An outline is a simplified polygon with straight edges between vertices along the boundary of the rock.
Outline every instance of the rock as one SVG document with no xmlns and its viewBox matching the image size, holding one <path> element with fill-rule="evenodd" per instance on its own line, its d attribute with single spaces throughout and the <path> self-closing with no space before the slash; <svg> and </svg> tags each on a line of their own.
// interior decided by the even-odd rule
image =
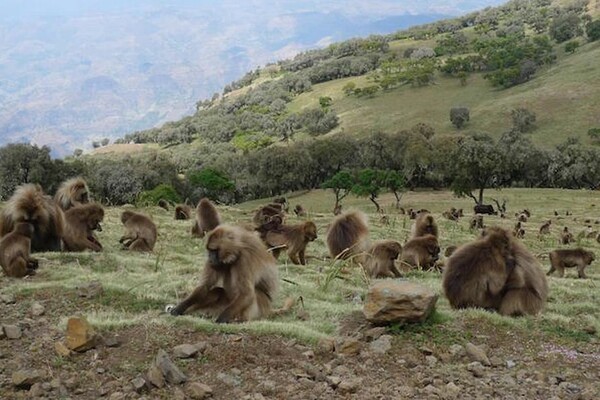
<svg viewBox="0 0 600 400">
<path fill-rule="evenodd" d="M 429 355 L 425 357 L 426 364 L 431 367 L 436 365 L 438 361 L 436 357 L 432 355 Z"/>
<path fill-rule="evenodd" d="M 362 382 L 362 379 L 358 378 L 352 378 L 350 379 L 341 380 L 343 381 L 337 386 L 337 390 L 342 393 L 355 393 L 358 389 Z"/>
<path fill-rule="evenodd" d="M 34 383 L 29 390 L 28 395 L 28 397 L 33 398 L 40 397 L 44 394 L 45 390 L 43 389 L 42 384 L 38 382 L 39 383 Z"/>
<path fill-rule="evenodd" d="M 369 341 L 377 340 L 378 338 L 386 332 L 386 328 L 384 327 L 373 327 L 375 328 L 368 329 L 365 333 L 364 335 L 366 340 Z"/>
<path fill-rule="evenodd" d="M 91 281 L 90 283 L 77 287 L 77 292 L 78 296 L 88 298 L 93 298 L 99 296 L 103 294 L 103 288 L 102 284 L 98 281 Z"/>
<path fill-rule="evenodd" d="M 358 340 L 354 338 L 339 338 L 336 342 L 335 348 L 337 353 L 349 356 L 356 355 L 360 353 L 362 347 L 362 343 Z"/>
<path fill-rule="evenodd" d="M 199 353 L 204 353 L 208 347 L 208 343 L 204 341 L 202 341 L 194 344 L 194 345 Z"/>
<path fill-rule="evenodd" d="M 152 365 L 146 375 L 146 377 L 149 383 L 158 388 L 161 388 L 165 386 L 165 379 L 161 371 L 156 365 Z"/>
<path fill-rule="evenodd" d="M 194 345 L 188 344 L 180 344 L 182 345 L 175 346 L 173 349 L 173 356 L 176 358 L 184 359 L 189 358 L 196 356 L 198 352 L 198 348 Z"/>
<path fill-rule="evenodd" d="M 499 367 L 503 365 L 504 365 L 504 363 L 500 357 L 496 356 L 493 356 L 489 357 L 490 362 L 493 367 Z"/>
<path fill-rule="evenodd" d="M 5 304 L 12 304 L 16 303 L 15 296 L 12 294 L 3 294 L 1 295 L 0 296 L 0 302 L 4 303 Z"/>
<path fill-rule="evenodd" d="M 147 389 L 147 383 L 145 379 L 140 375 L 139 375 L 131 381 L 131 383 L 134 389 L 137 393 L 141 393 L 146 387 Z"/>
<path fill-rule="evenodd" d="M 317 345 L 320 350 L 326 352 L 333 352 L 335 349 L 335 340 L 332 338 L 326 337 L 328 338 L 320 338 Z"/>
<path fill-rule="evenodd" d="M 199 399 L 197 400 L 205 399 L 212 396 L 212 388 L 209 386 L 199 382 L 191 382 L 186 385 L 185 390 L 188 395 L 191 399 Z"/>
<path fill-rule="evenodd" d="M 483 349 L 471 343 L 467 343 L 465 347 L 467 354 L 472 361 L 477 361 L 484 365 L 489 366 L 491 365 L 491 363 Z"/>
<path fill-rule="evenodd" d="M 466 352 L 463 346 L 458 344 L 454 344 L 449 347 L 449 352 L 451 355 L 455 360 L 463 357 L 466 353 Z"/>
<path fill-rule="evenodd" d="M 109 400 L 122 400 L 126 398 L 125 394 L 117 391 L 117 392 L 112 393 L 109 397 Z"/>
<path fill-rule="evenodd" d="M 511 360 L 507 360 L 506 363 L 506 367 L 510 369 L 516 366 L 516 363 L 515 362 Z"/>
<path fill-rule="evenodd" d="M 217 375 L 217 379 L 229 386 L 234 387 L 238 387 L 241 383 L 241 379 L 237 376 L 236 376 L 229 374 L 222 373 L 218 373 Z"/>
<path fill-rule="evenodd" d="M 101 339 L 102 339 L 102 342 L 105 346 L 110 348 L 119 347 L 121 343 L 117 337 L 113 335 L 103 335 Z"/>
<path fill-rule="evenodd" d="M 96 345 L 97 337 L 94 330 L 84 317 L 73 317 L 68 319 L 66 338 L 66 344 L 69 349 L 79 352 L 83 352 L 95 347 Z"/>
<path fill-rule="evenodd" d="M 36 317 L 41 316 L 45 313 L 45 309 L 43 305 L 38 302 L 34 302 L 31 306 L 30 311 L 31 315 Z"/>
<path fill-rule="evenodd" d="M 559 384 L 559 388 L 564 394 L 568 395 L 572 395 L 580 393 L 582 391 L 582 387 L 576 384 L 568 382 L 567 383 L 566 381 Z"/>
<path fill-rule="evenodd" d="M 337 388 L 339 384 L 340 384 L 342 380 L 341 377 L 337 376 L 329 376 L 326 378 L 326 382 L 333 388 Z"/>
<path fill-rule="evenodd" d="M 380 280 L 371 286 L 368 292 L 366 301 L 363 308 L 363 312 L 367 320 L 376 324 L 389 324 L 395 322 L 421 322 L 427 319 L 433 310 L 438 297 L 438 295 L 430 289 L 425 287 L 408 281 L 386 280 Z"/>
<path fill-rule="evenodd" d="M 314 355 L 314 351 L 310 350 L 303 352 L 302 355 L 307 358 L 314 358 L 315 354 Z"/>
<path fill-rule="evenodd" d="M 12 384 L 19 389 L 30 389 L 33 385 L 41 380 L 41 376 L 39 372 L 35 370 L 17 370 L 12 375 Z"/>
<path fill-rule="evenodd" d="M 186 377 L 179 369 L 169 358 L 167 354 L 164 350 L 160 349 L 157 354 L 155 360 L 155 364 L 159 369 L 162 373 L 166 380 L 170 383 L 175 384 L 179 384 L 184 383 L 187 379 Z"/>
<path fill-rule="evenodd" d="M 452 382 L 449 382 L 445 387 L 445 391 L 448 395 L 451 398 L 455 398 L 460 394 L 461 390 L 462 389 Z"/>
<path fill-rule="evenodd" d="M 70 355 L 71 354 L 71 350 L 70 350 L 66 347 L 64 343 L 60 342 L 55 342 L 54 345 L 55 350 L 57 354 L 63 357 L 66 357 Z"/>
<path fill-rule="evenodd" d="M 392 337 L 389 335 L 383 335 L 369 344 L 369 349 L 373 352 L 379 354 L 384 354 L 390 350 L 392 346 L 391 345 L 391 341 Z"/>
<path fill-rule="evenodd" d="M 475 361 L 470 363 L 467 366 L 467 370 L 471 372 L 475 377 L 483 377 L 484 375 L 484 369 L 483 365 L 479 362 Z"/>
<path fill-rule="evenodd" d="M 433 350 L 425 346 L 421 346 L 419 349 L 420 352 L 427 356 L 427 355 L 431 355 L 433 354 Z"/>
<path fill-rule="evenodd" d="M 22 337 L 22 332 L 20 327 L 16 325 L 4 325 L 3 324 L 2 329 L 6 338 L 14 340 L 18 339 Z"/>
</svg>

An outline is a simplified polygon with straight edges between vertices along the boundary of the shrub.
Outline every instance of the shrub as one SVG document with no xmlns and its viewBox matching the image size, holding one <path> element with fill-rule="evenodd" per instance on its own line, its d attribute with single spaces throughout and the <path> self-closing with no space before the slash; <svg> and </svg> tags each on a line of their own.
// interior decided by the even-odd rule
<svg viewBox="0 0 600 400">
<path fill-rule="evenodd" d="M 139 206 L 143 206 L 156 205 L 159 200 L 163 199 L 171 203 L 180 203 L 181 199 L 179 195 L 175 189 L 171 185 L 165 184 L 160 184 L 153 189 L 149 191 L 145 191 L 140 194 L 137 200 L 136 204 Z"/>
</svg>

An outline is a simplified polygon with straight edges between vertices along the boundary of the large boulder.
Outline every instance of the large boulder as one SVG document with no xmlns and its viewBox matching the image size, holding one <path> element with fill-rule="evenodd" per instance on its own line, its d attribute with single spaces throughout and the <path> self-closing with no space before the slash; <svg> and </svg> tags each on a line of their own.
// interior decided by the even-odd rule
<svg viewBox="0 0 600 400">
<path fill-rule="evenodd" d="M 96 346 L 97 336 L 94 330 L 84 317 L 70 317 L 67 323 L 66 344 L 69 349 L 78 352 L 83 352 L 95 347 Z"/>
<path fill-rule="evenodd" d="M 433 310 L 438 297 L 438 295 L 429 288 L 408 281 L 390 280 L 381 280 L 374 283 L 369 290 L 367 296 L 363 310 L 366 319 L 372 323 L 380 325 L 398 322 L 421 322 L 427 319 Z"/>
</svg>

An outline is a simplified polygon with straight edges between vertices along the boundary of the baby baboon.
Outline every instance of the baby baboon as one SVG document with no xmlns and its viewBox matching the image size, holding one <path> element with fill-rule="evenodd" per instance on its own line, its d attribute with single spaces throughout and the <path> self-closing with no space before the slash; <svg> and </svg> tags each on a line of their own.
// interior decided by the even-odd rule
<svg viewBox="0 0 600 400">
<path fill-rule="evenodd" d="M 125 228 L 125 232 L 119 241 L 126 249 L 131 250 L 145 252 L 152 252 L 157 238 L 157 229 L 155 224 L 148 216 L 131 211 L 124 211 L 121 215 L 121 221 Z"/>
<path fill-rule="evenodd" d="M 160 207 L 167 211 L 169 211 L 169 203 L 164 199 L 160 199 L 157 204 Z"/>
<path fill-rule="evenodd" d="M 479 229 L 483 229 L 486 227 L 485 226 L 483 222 L 483 216 L 481 215 L 476 215 L 471 218 L 470 222 L 469 227 L 470 230 Z"/>
<path fill-rule="evenodd" d="M 199 202 L 196 209 L 196 215 L 194 224 L 192 227 L 192 236 L 203 238 L 207 232 L 214 229 L 221 223 L 219 214 L 216 208 L 208 198 L 202 198 Z"/>
<path fill-rule="evenodd" d="M 35 271 L 38 267 L 38 260 L 30 256 L 31 239 L 34 233 L 34 228 L 32 224 L 23 222 L 17 222 L 14 228 L 11 232 L 0 239 L 0 265 L 7 276 L 19 278 L 29 275 L 34 275 Z"/>
<path fill-rule="evenodd" d="M 426 235 L 424 236 L 416 237 L 408 241 L 404 246 L 402 250 L 401 259 L 402 262 L 413 267 L 419 267 L 424 270 L 428 270 L 434 267 L 435 264 L 439 257 L 440 249 L 436 236 L 430 235 Z"/>
<path fill-rule="evenodd" d="M 283 246 L 287 248 L 287 253 L 292 263 L 297 264 L 306 265 L 305 251 L 309 242 L 314 241 L 317 237 L 317 228 L 313 221 L 308 221 L 297 225 L 283 225 L 279 224 L 275 227 L 269 230 L 263 235 L 264 240 L 268 247 L 272 249 L 273 256 L 277 259 L 281 251 Z"/>
<path fill-rule="evenodd" d="M 513 230 L 513 235 L 518 238 L 523 238 L 525 234 L 525 231 L 520 220 L 515 225 L 514 229 Z"/>
<path fill-rule="evenodd" d="M 65 251 L 83 251 L 87 249 L 98 252 L 102 250 L 102 246 L 94 234 L 94 230 L 103 231 L 100 224 L 104 217 L 104 210 L 100 205 L 93 203 L 83 204 L 71 208 L 65 212 L 65 228 L 63 240 Z"/>
<path fill-rule="evenodd" d="M 561 244 L 568 244 L 575 241 L 575 240 L 572 233 L 570 231 L 569 233 L 568 227 L 564 227 L 563 231 L 561 233 L 560 240 Z"/>
<path fill-rule="evenodd" d="M 535 314 L 541 311 L 546 301 L 548 290 L 547 281 L 534 256 L 507 230 L 497 227 L 484 229 L 482 236 L 475 241 L 462 246 L 448 259 L 443 278 L 443 288 L 452 308 L 478 307 L 497 311 L 503 315 L 512 315 Z"/>
<path fill-rule="evenodd" d="M 540 227 L 539 232 L 540 235 L 546 234 L 550 234 L 550 232 L 551 220 L 549 220 L 546 222 Z"/>
<path fill-rule="evenodd" d="M 517 218 L 519 222 L 527 222 L 528 220 L 528 218 L 526 214 L 524 213 L 520 213 L 522 214 L 519 214 L 518 218 Z"/>
<path fill-rule="evenodd" d="M 192 210 L 190 206 L 186 204 L 178 204 L 175 208 L 175 214 L 174 216 L 175 220 L 187 220 L 191 218 Z"/>
<path fill-rule="evenodd" d="M 419 237 L 427 235 L 432 235 L 438 238 L 438 228 L 436 223 L 432 215 L 427 212 L 421 212 L 418 216 L 413 227 L 413 238 Z"/>
<path fill-rule="evenodd" d="M 586 267 L 592 263 L 595 259 L 594 253 L 585 250 L 581 248 L 574 249 L 559 249 L 549 252 L 551 267 L 547 274 L 548 275 L 552 274 L 554 271 L 558 271 L 560 277 L 564 277 L 564 268 L 570 268 L 577 267 L 578 277 L 581 278 L 587 278 L 584 271 Z"/>
<path fill-rule="evenodd" d="M 179 315 L 196 310 L 200 310 L 212 316 L 217 316 L 216 322 L 225 323 L 237 321 L 241 322 L 259 319 L 265 317 L 270 313 L 272 300 L 278 288 L 278 271 L 275 260 L 258 237 L 254 234 L 242 228 L 228 225 L 220 225 L 208 234 L 206 246 L 208 258 L 203 271 L 200 285 L 184 300 L 170 311 L 172 315 Z"/>
<path fill-rule="evenodd" d="M 402 276 L 395 265 L 395 261 L 402 251 L 402 247 L 399 242 L 392 240 L 384 240 L 375 242 L 370 248 L 363 263 L 365 270 L 369 276 L 373 278 L 400 277 Z"/>
<path fill-rule="evenodd" d="M 45 195 L 40 185 L 34 184 L 26 184 L 17 188 L 0 213 L 0 238 L 12 231 L 18 222 L 28 222 L 32 224 L 34 228 L 34 232 L 31 241 L 31 252 L 56 251 L 61 251 L 62 240 L 64 225 L 64 215 L 62 210 L 54 201 L 51 197 Z"/>
<path fill-rule="evenodd" d="M 368 236 L 369 230 L 367 216 L 363 213 L 359 211 L 350 211 L 335 217 L 330 226 L 328 231 L 326 240 L 331 257 L 336 258 L 347 259 L 353 255 L 358 254 L 364 251 L 368 248 Z"/>
<path fill-rule="evenodd" d="M 79 177 L 66 180 L 61 184 L 56 193 L 54 199 L 61 209 L 65 211 L 74 206 L 84 204 L 90 202 L 89 189 L 85 181 Z"/>
<path fill-rule="evenodd" d="M 294 213 L 299 217 L 304 217 L 306 216 L 306 212 L 304 208 L 299 204 L 297 204 L 294 209 Z"/>
</svg>

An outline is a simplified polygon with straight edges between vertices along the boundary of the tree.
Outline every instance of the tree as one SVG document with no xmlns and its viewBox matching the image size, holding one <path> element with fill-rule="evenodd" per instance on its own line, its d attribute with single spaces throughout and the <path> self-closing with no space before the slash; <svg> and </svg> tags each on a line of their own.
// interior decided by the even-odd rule
<svg viewBox="0 0 600 400">
<path fill-rule="evenodd" d="M 469 113 L 469 109 L 466 107 L 454 107 L 450 109 L 450 119 L 452 123 L 457 129 L 461 129 L 464 125 L 470 118 Z"/>
<path fill-rule="evenodd" d="M 54 174 L 54 164 L 50 156 L 50 148 L 46 146 L 40 147 L 34 146 L 27 144 L 10 144 L 0 148 L 0 200 L 9 198 L 18 185 L 29 183 L 40 183 L 46 190 L 50 190 L 53 183 L 55 183 L 56 177 Z"/>
<path fill-rule="evenodd" d="M 93 148 L 95 149 L 100 147 L 100 145 L 101 147 L 100 142 L 96 141 L 93 141 L 92 144 Z"/>
<path fill-rule="evenodd" d="M 333 176 L 329 179 L 324 182 L 321 186 L 324 189 L 332 189 L 334 193 L 335 197 L 335 202 L 334 209 L 338 208 L 342 199 L 343 199 L 351 192 L 354 182 L 352 175 L 347 171 L 340 171 Z"/>
<path fill-rule="evenodd" d="M 102 138 L 101 144 L 102 146 L 106 146 L 110 143 L 110 139 L 108 138 L 104 138 L 103 140 Z"/>
<path fill-rule="evenodd" d="M 396 202 L 395 207 L 399 209 L 401 199 L 406 188 L 406 181 L 404 177 L 397 171 L 393 170 L 385 171 L 383 179 L 383 186 L 392 192 L 396 198 Z"/>
<path fill-rule="evenodd" d="M 74 150 L 73 154 L 75 157 L 79 157 L 83 154 L 83 150 L 78 148 Z"/>
<path fill-rule="evenodd" d="M 319 98 L 319 103 L 322 109 L 326 111 L 328 110 L 332 103 L 332 98 L 328 96 L 322 96 L 320 97 Z"/>
<path fill-rule="evenodd" d="M 588 23 L 586 26 L 586 34 L 590 42 L 591 41 L 595 41 L 600 39 L 600 19 Z"/>
<path fill-rule="evenodd" d="M 582 34 L 581 21 L 580 17 L 574 13 L 567 13 L 563 14 L 556 16 L 550 26 L 549 31 L 550 36 L 559 43 L 564 42 Z"/>
<path fill-rule="evenodd" d="M 566 43 L 564 47 L 565 51 L 565 52 L 573 54 L 577 49 L 580 45 L 578 41 L 577 40 L 573 40 Z"/>
<path fill-rule="evenodd" d="M 484 189 L 489 188 L 499 188 L 506 183 L 506 176 L 504 155 L 495 142 L 488 136 L 482 135 L 465 138 L 453 153 L 451 157 L 452 162 L 448 164 L 449 169 L 448 174 L 452 180 L 451 187 L 455 194 L 460 197 L 467 196 L 473 199 L 476 204 L 483 204 L 483 197 Z M 478 197 L 473 194 L 474 190 L 478 190 Z"/>
<path fill-rule="evenodd" d="M 200 170 L 191 172 L 188 176 L 188 183 L 200 193 L 197 197 L 207 197 L 213 200 L 217 200 L 222 196 L 232 193 L 235 189 L 235 184 L 225 174 L 210 168 L 205 168 Z"/>
<path fill-rule="evenodd" d="M 384 171 L 371 169 L 364 169 L 359 171 L 356 177 L 356 180 L 351 190 L 354 194 L 360 197 L 368 197 L 371 202 L 376 206 L 376 210 L 378 213 L 381 209 L 377 201 L 377 198 L 385 182 L 385 175 Z"/>
<path fill-rule="evenodd" d="M 525 108 L 519 107 L 511 110 L 511 114 L 513 129 L 517 131 L 522 133 L 530 131 L 535 128 L 536 114 L 530 111 Z"/>
</svg>

